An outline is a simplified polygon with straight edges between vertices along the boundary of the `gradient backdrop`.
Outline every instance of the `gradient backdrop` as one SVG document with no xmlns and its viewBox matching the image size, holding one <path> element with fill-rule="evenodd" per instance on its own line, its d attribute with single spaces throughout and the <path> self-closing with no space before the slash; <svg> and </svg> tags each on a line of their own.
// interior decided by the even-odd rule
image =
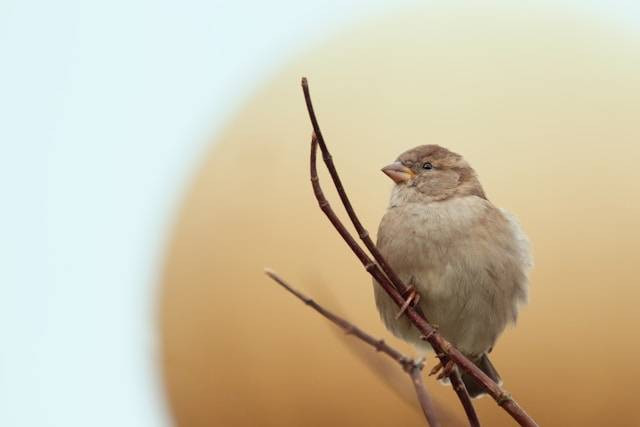
<svg viewBox="0 0 640 427">
<path fill-rule="evenodd" d="M 529 304 L 522 312 L 517 328 L 505 332 L 492 355 L 509 391 L 543 425 L 639 425 L 635 387 L 640 379 L 638 329 L 640 322 L 638 279 L 640 228 L 640 145 L 640 34 L 578 8 L 516 6 L 498 2 L 489 7 L 429 6 L 380 17 L 341 33 L 328 42 L 307 47 L 253 94 L 216 139 L 184 198 L 166 258 L 160 315 L 164 373 L 171 407 L 178 424 L 188 426 L 421 425 L 422 420 L 402 375 L 378 356 L 340 336 L 331 325 L 262 276 L 262 267 L 270 266 L 302 290 L 371 331 L 410 351 L 384 331 L 375 311 L 369 277 L 315 205 L 308 179 L 308 145 L 310 129 L 299 85 L 299 76 L 308 75 L 319 119 L 347 189 L 364 224 L 374 233 L 384 211 L 392 183 L 378 170 L 410 146 L 436 142 L 464 155 L 478 172 L 491 201 L 516 213 L 533 242 L 535 261 Z M 485 425 L 511 425 L 511 421 L 489 398 L 476 401 Z M 451 391 L 429 380 L 427 384 L 440 405 L 460 420 L 461 412 Z"/>
<path fill-rule="evenodd" d="M 306 293 L 411 354 L 411 349 L 388 336 L 375 313 L 370 280 L 316 206 L 308 180 L 309 125 L 299 85 L 300 76 L 308 75 L 320 121 L 355 207 L 373 235 L 385 208 L 392 183 L 378 170 L 404 150 L 417 144 L 439 143 L 465 155 L 478 172 L 491 200 L 517 214 L 532 239 L 536 259 L 529 306 L 523 310 L 517 329 L 508 329 L 492 354 L 508 389 L 543 426 L 640 426 L 636 415 L 640 316 L 635 268 L 639 265 L 640 7 L 638 0 L 488 1 L 355 0 L 167 1 L 2 0 L 0 4 L 0 421 L 1 427 L 294 426 L 424 426 L 406 376 L 384 358 L 340 332 L 263 276 L 263 267 L 272 267 Z M 429 379 L 427 383 L 448 425 L 458 425 L 463 418 L 451 391 Z M 476 403 L 485 426 L 512 425 L 510 420 L 486 397 Z M 339 209 L 328 181 L 325 189 Z"/>
</svg>

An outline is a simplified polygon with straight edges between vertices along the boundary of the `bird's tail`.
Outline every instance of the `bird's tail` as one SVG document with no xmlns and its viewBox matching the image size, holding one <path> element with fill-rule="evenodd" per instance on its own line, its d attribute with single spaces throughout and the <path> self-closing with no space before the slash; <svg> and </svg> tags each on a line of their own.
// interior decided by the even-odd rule
<svg viewBox="0 0 640 427">
<path fill-rule="evenodd" d="M 497 371 L 489 359 L 488 354 L 484 353 L 480 358 L 473 361 L 479 369 L 492 379 L 495 382 L 500 385 L 503 383 Z M 487 393 L 484 389 L 468 374 L 466 372 L 462 372 L 461 378 L 469 394 L 473 399 Z"/>
</svg>

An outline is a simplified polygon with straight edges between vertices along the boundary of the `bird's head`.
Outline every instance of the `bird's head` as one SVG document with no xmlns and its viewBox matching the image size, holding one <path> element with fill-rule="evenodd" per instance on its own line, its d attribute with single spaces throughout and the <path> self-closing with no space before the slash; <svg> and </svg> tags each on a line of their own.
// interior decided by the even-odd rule
<svg viewBox="0 0 640 427">
<path fill-rule="evenodd" d="M 422 145 L 402 153 L 395 161 L 381 170 L 397 184 L 393 192 L 402 194 L 402 198 L 408 201 L 440 201 L 452 198 L 473 195 L 486 198 L 484 192 L 475 172 L 461 155 L 452 152 L 445 148 L 438 145 Z"/>
</svg>

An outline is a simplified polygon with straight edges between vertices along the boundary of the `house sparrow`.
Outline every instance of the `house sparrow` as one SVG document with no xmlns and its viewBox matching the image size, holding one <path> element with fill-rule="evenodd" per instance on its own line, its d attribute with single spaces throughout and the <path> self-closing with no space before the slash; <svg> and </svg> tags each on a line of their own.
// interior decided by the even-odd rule
<svg viewBox="0 0 640 427">
<path fill-rule="evenodd" d="M 437 145 L 422 145 L 401 154 L 396 161 L 381 170 L 395 182 L 391 195 L 389 207 L 381 221 L 377 237 L 377 247 L 385 259 L 404 283 L 412 287 L 420 297 L 417 303 L 432 324 L 436 325 L 440 333 L 491 378 L 500 385 L 500 377 L 487 356 L 507 324 L 516 320 L 520 304 L 527 300 L 528 275 L 532 262 L 528 240 L 514 217 L 507 212 L 494 206 L 487 198 L 475 172 L 461 156 Z M 414 345 L 421 352 L 431 350 L 430 345 L 421 339 L 418 331 L 405 316 L 398 317 L 398 308 L 379 285 L 374 283 L 375 300 L 381 317 L 387 328 L 396 336 Z M 462 372 L 462 379 L 471 397 L 480 396 L 485 391 L 469 376 Z"/>
</svg>

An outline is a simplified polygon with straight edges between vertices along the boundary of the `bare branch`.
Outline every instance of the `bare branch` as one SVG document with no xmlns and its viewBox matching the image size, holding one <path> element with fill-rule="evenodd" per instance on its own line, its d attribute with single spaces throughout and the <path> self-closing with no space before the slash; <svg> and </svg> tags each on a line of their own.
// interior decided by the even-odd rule
<svg viewBox="0 0 640 427">
<path fill-rule="evenodd" d="M 359 222 L 344 190 L 321 133 L 311 101 L 307 80 L 303 77 L 302 84 L 308 111 L 314 128 L 314 133 L 312 137 L 310 163 L 310 174 L 314 193 L 321 209 L 367 270 L 398 306 L 402 307 L 406 301 L 402 294 L 406 293 L 407 288 L 400 281 L 390 280 L 398 278 L 382 259 L 382 262 L 390 272 L 388 278 L 356 242 L 335 214 L 324 195 L 317 176 L 316 159 L 317 147 L 320 143 L 324 160 L 347 212 L 355 225 Z M 474 378 L 487 392 L 501 406 L 522 426 L 537 426 L 535 422 L 499 385 L 494 382 L 437 332 L 433 326 L 428 323 L 424 314 L 409 305 L 405 312 L 407 317 L 422 334 L 424 339 L 430 343 L 443 364 L 450 360 Z M 464 387 L 460 387 L 461 382 L 457 376 L 452 374 L 450 378 L 468 416 L 471 425 L 477 425 L 477 417 Z M 377 259 L 376 254 L 383 259 L 374 247 L 373 255 Z M 368 233 L 363 232 L 360 236 L 364 239 L 368 237 Z M 359 225 L 360 230 L 365 230 Z"/>
<path fill-rule="evenodd" d="M 405 295 L 409 289 L 389 266 L 380 253 L 372 240 L 368 232 L 363 226 L 356 214 L 346 193 L 334 164 L 332 157 L 325 142 L 317 120 L 311 99 L 307 79 L 303 76 L 302 84 L 305 100 L 310 119 L 321 150 L 323 154 L 323 160 L 330 174 L 340 198 L 351 221 L 359 236 L 378 264 L 389 278 L 391 282 L 401 294 Z"/>
<path fill-rule="evenodd" d="M 422 373 L 423 365 L 404 355 L 397 350 L 387 344 L 384 340 L 375 338 L 347 320 L 337 315 L 326 309 L 312 299 L 306 296 L 291 286 L 275 272 L 269 269 L 265 269 L 265 274 L 285 289 L 307 305 L 338 326 L 348 334 L 356 337 L 363 341 L 372 347 L 378 352 L 385 354 L 397 362 L 402 368 L 411 377 L 419 403 L 430 427 L 436 427 L 440 426 L 436 416 L 433 404 L 422 379 Z"/>
<path fill-rule="evenodd" d="M 460 373 L 455 368 L 452 373 L 449 377 L 452 387 L 456 393 L 462 405 L 471 427 L 480 427 L 480 423 L 472 402 L 464 384 L 461 379 Z"/>
<path fill-rule="evenodd" d="M 437 425 L 437 420 L 433 419 L 434 412 L 432 406 L 431 399 L 427 392 L 425 384 L 424 384 L 422 372 L 423 364 L 417 365 L 410 370 L 410 376 L 415 389 L 418 400 L 420 402 L 423 413 L 428 423 L 432 426 Z"/>
</svg>

